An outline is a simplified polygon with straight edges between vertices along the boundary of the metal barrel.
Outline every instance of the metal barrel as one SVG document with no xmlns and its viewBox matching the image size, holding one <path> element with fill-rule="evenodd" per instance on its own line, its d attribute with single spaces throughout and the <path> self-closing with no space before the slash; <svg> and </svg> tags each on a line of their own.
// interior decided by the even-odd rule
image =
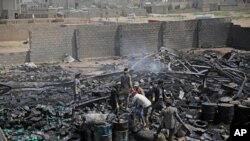
<svg viewBox="0 0 250 141">
<path fill-rule="evenodd" d="M 215 103 L 209 103 L 205 102 L 207 103 L 202 103 L 202 119 L 206 121 L 214 121 L 215 118 L 217 113 L 217 104 Z"/>
<path fill-rule="evenodd" d="M 218 116 L 219 122 L 225 123 L 226 124 L 230 124 L 232 122 L 234 114 L 234 105 L 232 104 L 220 103 L 222 104 L 218 104 Z"/>
<path fill-rule="evenodd" d="M 94 138 L 95 140 L 93 141 L 112 141 L 112 128 L 111 124 L 102 124 L 100 125 L 95 125 L 95 129 Z"/>
<path fill-rule="evenodd" d="M 237 105 L 239 106 L 235 107 L 235 111 L 234 116 L 232 123 L 232 125 L 236 124 L 237 125 L 244 125 L 250 121 L 250 107 L 245 106 L 241 105 Z"/>
<path fill-rule="evenodd" d="M 113 132 L 113 141 L 128 141 L 128 130 L 124 130 L 126 131 L 117 131 Z"/>
<path fill-rule="evenodd" d="M 128 132 L 129 124 L 128 126 L 128 122 L 129 121 L 125 120 L 120 119 L 119 121 L 114 121 L 113 124 L 113 140 L 116 141 L 128 141 L 128 134 L 129 136 Z"/>
</svg>

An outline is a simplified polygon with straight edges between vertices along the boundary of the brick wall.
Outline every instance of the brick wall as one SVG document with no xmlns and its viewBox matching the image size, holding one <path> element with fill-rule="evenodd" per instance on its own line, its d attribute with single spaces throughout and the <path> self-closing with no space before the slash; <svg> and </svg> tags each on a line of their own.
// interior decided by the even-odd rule
<svg viewBox="0 0 250 141">
<path fill-rule="evenodd" d="M 103 16 L 104 17 L 119 17 L 122 13 L 123 12 L 119 9 L 104 9 L 102 10 Z"/>
<path fill-rule="evenodd" d="M 168 6 L 166 5 L 161 5 L 157 6 L 153 6 L 151 7 L 152 9 L 152 13 L 155 14 L 167 14 L 168 12 Z"/>
<path fill-rule="evenodd" d="M 129 16 L 127 15 L 133 13 L 137 16 L 146 16 L 147 14 L 146 9 L 140 8 L 124 8 L 122 11 L 122 15 L 125 16 Z"/>
<path fill-rule="evenodd" d="M 187 21 L 182 21 L 166 22 L 163 39 L 164 41 L 163 47 L 164 46 L 170 48 L 176 49 L 183 48 L 187 48 L 196 47 L 197 45 L 197 34 L 196 30 L 197 26 L 197 21 L 195 20 L 191 20 Z"/>
<path fill-rule="evenodd" d="M 89 9 L 90 17 L 116 17 L 121 15 L 122 13 L 123 12 L 119 9 Z"/>
<path fill-rule="evenodd" d="M 67 16 L 73 18 L 86 18 L 86 19 L 90 17 L 91 15 L 87 12 L 73 12 L 75 13 L 72 12 L 70 13 L 68 13 Z"/>
<path fill-rule="evenodd" d="M 73 27 L 51 27 L 40 29 L 35 30 L 32 32 L 32 36 L 31 41 L 32 39 L 31 50 L 31 61 L 36 62 L 48 62 L 53 61 L 53 62 L 57 61 L 61 61 L 63 58 L 64 53 L 66 53 L 70 55 L 72 55 L 72 47 L 75 43 L 74 39 L 74 29 L 75 27 L 71 26 Z"/>
<path fill-rule="evenodd" d="M 78 44 L 78 55 L 80 59 L 87 58 L 101 57 L 114 56 L 115 54 L 115 38 L 117 29 L 117 25 L 104 25 L 98 26 L 93 25 L 89 26 L 82 26 L 77 29 L 79 29 Z"/>
<path fill-rule="evenodd" d="M 250 9 L 250 5 L 246 5 L 248 4 L 244 5 L 239 4 L 236 6 L 228 6 L 224 5 L 226 6 L 221 6 L 220 9 L 222 11 L 229 11 L 242 10 L 249 10 Z"/>
<path fill-rule="evenodd" d="M 199 24 L 199 46 L 202 47 L 222 47 L 226 46 L 226 44 L 230 27 L 231 21 L 231 20 L 226 18 L 224 19 L 221 18 L 217 19 L 211 19 L 201 20 Z"/>
<path fill-rule="evenodd" d="M 160 29 L 160 23 L 146 23 L 144 24 L 136 24 L 122 25 L 121 29 L 120 46 L 120 51 L 121 55 L 128 55 L 142 52 L 149 53 L 156 52 L 158 48 L 159 37 Z"/>
<path fill-rule="evenodd" d="M 23 64 L 25 62 L 26 56 L 27 53 L 25 52 L 20 52 L 16 53 L 0 53 L 0 65 L 6 65 L 19 64 Z"/>
<path fill-rule="evenodd" d="M 237 49 L 241 49 L 250 51 L 250 28 L 248 27 L 242 27 L 238 25 L 231 25 L 230 31 L 227 43 L 227 46 L 233 47 Z"/>
<path fill-rule="evenodd" d="M 225 46 L 226 44 L 230 27 L 230 20 L 226 19 L 210 19 L 201 21 L 193 20 L 185 21 L 165 22 L 151 23 L 135 24 L 113 25 L 90 25 L 62 27 L 55 27 L 33 30 L 32 35 L 31 61 L 38 62 L 61 61 L 63 57 L 64 53 L 71 55 L 80 59 L 100 57 L 107 57 L 117 55 L 129 55 L 137 53 L 149 53 L 156 52 L 159 47 L 163 46 L 176 49 L 197 47 L 206 45 L 207 46 L 215 47 L 220 46 Z"/>
</svg>

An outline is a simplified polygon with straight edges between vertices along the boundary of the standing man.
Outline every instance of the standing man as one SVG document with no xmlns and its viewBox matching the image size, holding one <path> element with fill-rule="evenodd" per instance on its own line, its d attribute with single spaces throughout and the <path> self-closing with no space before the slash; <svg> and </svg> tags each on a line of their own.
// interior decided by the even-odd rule
<svg viewBox="0 0 250 141">
<path fill-rule="evenodd" d="M 152 110 L 151 115 L 152 115 L 155 109 L 160 110 L 165 107 L 164 102 L 165 98 L 165 94 L 164 93 L 165 89 L 163 87 L 163 80 L 159 80 L 158 83 L 157 87 L 155 88 L 153 88 L 152 95 L 152 102 L 153 102 L 152 106 Z"/>
<path fill-rule="evenodd" d="M 173 107 L 172 105 L 172 101 L 169 99 L 165 101 L 166 107 L 164 108 L 163 109 L 160 115 L 162 122 L 161 120 L 161 124 L 157 130 L 156 135 L 155 133 L 156 138 L 160 132 L 162 128 L 168 129 L 169 131 L 168 137 L 168 141 L 173 141 L 174 139 L 174 133 L 175 133 L 177 129 L 176 130 L 177 126 L 177 122 L 180 122 L 186 129 L 190 131 L 185 124 L 181 119 L 178 114 L 177 108 Z"/>
<path fill-rule="evenodd" d="M 155 102 L 155 96 L 153 100 L 153 96 L 156 94 L 154 94 L 157 87 L 157 83 L 156 85 L 152 80 L 149 84 L 150 84 L 149 90 L 147 94 L 146 92 L 146 96 L 152 103 Z"/>
<path fill-rule="evenodd" d="M 151 103 L 146 97 L 142 95 L 137 93 L 136 91 L 132 91 L 132 95 L 133 97 L 132 102 L 132 106 L 141 106 L 143 109 L 143 120 L 142 118 L 144 128 L 148 127 L 149 125 L 149 119 L 148 121 L 149 114 L 151 110 Z"/>
<path fill-rule="evenodd" d="M 144 113 L 144 111 L 142 106 L 138 105 L 136 107 L 136 114 L 139 122 L 140 121 L 141 124 L 142 122 L 141 126 L 142 124 L 144 127 L 143 119 L 144 115 L 143 117 Z M 134 89 L 137 93 L 142 95 L 145 96 L 144 90 L 139 86 L 139 82 L 137 81 L 136 81 L 132 84 L 134 84 L 133 90 Z"/>
<path fill-rule="evenodd" d="M 138 93 L 145 96 L 144 90 L 139 86 L 139 82 L 135 81 L 134 84 L 134 85 L 133 89 Z"/>
<path fill-rule="evenodd" d="M 111 91 L 110 104 L 112 108 L 112 111 L 117 114 L 118 113 L 120 108 L 119 97 L 120 86 L 120 82 L 117 82 L 113 89 Z"/>
<path fill-rule="evenodd" d="M 132 81 L 130 73 L 129 75 L 129 70 L 130 69 L 126 68 L 124 70 L 124 74 L 125 75 L 121 76 L 121 80 L 119 81 L 121 81 L 120 96 L 120 100 L 124 102 L 124 106 L 125 106 L 127 110 L 128 106 L 128 98 L 130 91 L 132 88 Z"/>
<path fill-rule="evenodd" d="M 81 84 L 79 79 L 81 74 L 82 73 L 77 73 L 79 74 L 75 74 L 74 85 L 74 102 L 78 101 L 77 100 L 77 98 L 79 102 L 81 99 Z"/>
</svg>

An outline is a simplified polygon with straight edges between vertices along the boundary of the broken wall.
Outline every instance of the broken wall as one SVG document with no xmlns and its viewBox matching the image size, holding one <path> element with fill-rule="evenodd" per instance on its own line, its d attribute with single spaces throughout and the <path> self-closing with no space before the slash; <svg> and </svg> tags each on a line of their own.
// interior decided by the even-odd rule
<svg viewBox="0 0 250 141">
<path fill-rule="evenodd" d="M 242 27 L 238 25 L 231 25 L 230 31 L 227 43 L 227 46 L 233 47 L 237 49 L 250 50 L 250 28 L 248 27 Z"/>
</svg>

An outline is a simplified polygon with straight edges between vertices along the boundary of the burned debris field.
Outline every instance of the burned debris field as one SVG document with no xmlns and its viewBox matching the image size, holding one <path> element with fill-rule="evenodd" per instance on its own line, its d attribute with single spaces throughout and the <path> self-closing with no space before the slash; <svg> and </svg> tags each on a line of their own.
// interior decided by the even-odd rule
<svg viewBox="0 0 250 141">
<path fill-rule="evenodd" d="M 152 110 L 149 117 L 149 124 L 146 128 L 137 120 L 136 115 L 135 108 L 129 104 L 128 108 L 123 104 L 116 102 L 119 106 L 113 106 L 112 101 L 115 94 L 120 92 L 116 89 L 120 81 L 123 74 L 122 69 L 107 71 L 101 74 L 95 75 L 88 75 L 81 73 L 79 78 L 81 85 L 81 98 L 74 101 L 74 80 L 75 72 L 70 71 L 58 64 L 25 64 L 25 65 L 2 67 L 0 69 L 0 78 L 1 82 L 0 89 L 0 126 L 5 137 L 10 141 L 93 141 L 110 140 L 117 141 L 143 141 L 164 140 L 165 136 L 164 128 L 160 133 L 156 134 L 157 130 L 161 124 L 162 120 L 161 115 L 161 109 Z M 250 108 L 249 105 L 250 101 L 249 97 L 250 89 L 250 53 L 246 51 L 234 50 L 234 49 L 227 51 L 212 49 L 194 49 L 178 52 L 162 47 L 159 53 L 155 54 L 140 56 L 118 58 L 121 60 L 127 59 L 133 62 L 126 66 L 122 63 L 120 67 L 128 67 L 132 79 L 132 83 L 137 82 L 144 91 L 145 97 L 153 103 L 153 90 L 158 84 L 159 80 L 163 81 L 164 95 L 170 95 L 173 106 L 178 109 L 178 114 L 184 124 L 176 124 L 175 140 L 195 140 L 222 141 L 229 138 L 230 130 L 230 125 L 244 125 L 249 123 Z"/>
</svg>

